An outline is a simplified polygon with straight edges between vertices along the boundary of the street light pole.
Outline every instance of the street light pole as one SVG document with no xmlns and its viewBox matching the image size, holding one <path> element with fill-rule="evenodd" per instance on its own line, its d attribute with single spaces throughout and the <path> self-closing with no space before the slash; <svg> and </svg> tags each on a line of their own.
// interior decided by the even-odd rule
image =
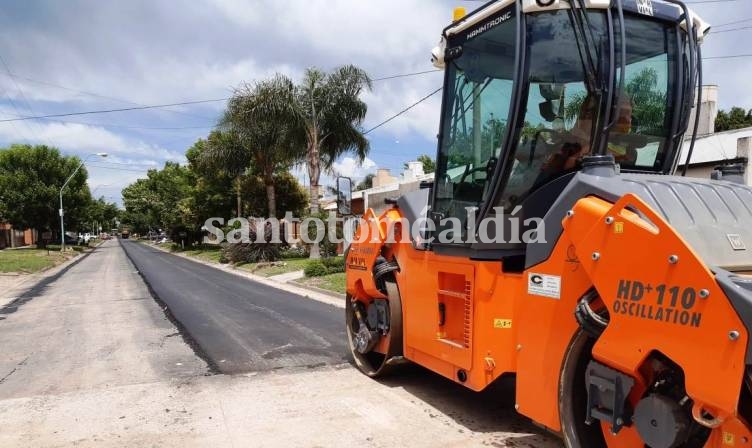
<svg viewBox="0 0 752 448">
<path fill-rule="evenodd" d="M 90 154 L 86 157 L 84 159 L 74 171 L 67 179 L 64 183 L 60 190 L 59 196 L 60 206 L 59 210 L 61 230 L 61 252 L 65 251 L 65 245 L 64 216 L 63 201 L 62 197 L 64 189 L 70 181 L 90 157 L 95 156 L 103 157 L 103 158 L 108 156 L 108 154 L 103 152 L 94 154 Z"/>
</svg>

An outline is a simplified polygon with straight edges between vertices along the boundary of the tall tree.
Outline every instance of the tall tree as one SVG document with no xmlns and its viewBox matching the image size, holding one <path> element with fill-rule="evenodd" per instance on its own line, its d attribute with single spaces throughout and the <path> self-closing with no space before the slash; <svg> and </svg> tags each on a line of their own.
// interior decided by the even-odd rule
<svg viewBox="0 0 752 448">
<path fill-rule="evenodd" d="M 228 126 L 228 117 L 230 105 L 223 120 L 225 129 L 212 131 L 201 146 L 201 151 L 195 163 L 205 170 L 217 170 L 232 179 L 236 194 L 237 216 L 242 216 L 242 188 L 243 178 L 250 166 L 252 155 L 248 147 L 241 139 L 234 126 Z M 236 101 L 236 96 L 230 102 Z"/>
<path fill-rule="evenodd" d="M 373 187 L 373 180 L 376 174 L 370 173 L 364 177 L 362 181 L 359 182 L 355 188 L 355 191 L 357 191 L 369 189 Z"/>
<path fill-rule="evenodd" d="M 245 84 L 238 88 L 229 101 L 219 127 L 233 138 L 244 154 L 253 164 L 253 171 L 263 179 L 267 200 L 267 209 L 269 217 L 277 217 L 277 210 L 274 174 L 280 170 L 288 168 L 298 155 L 295 150 L 296 142 L 300 140 L 294 125 L 297 119 L 289 106 L 295 101 L 295 88 L 293 82 L 284 75 L 277 74 L 271 78 L 252 85 Z M 223 157 L 221 153 L 216 157 L 224 167 L 228 163 L 235 166 L 239 163 L 230 157 Z M 281 104 L 286 106 L 271 108 L 265 106 L 269 104 Z M 214 148 L 210 145 L 210 153 L 215 153 Z"/>
<path fill-rule="evenodd" d="M 59 229 L 59 191 L 66 179 L 74 172 L 82 161 L 76 156 L 62 156 L 58 150 L 44 145 L 33 146 L 27 145 L 11 145 L 11 148 L 0 149 L 0 220 L 9 222 L 17 228 L 32 228 L 41 231 Z M 87 172 L 83 166 L 69 182 L 63 194 L 66 228 L 75 229 L 84 217 L 91 200 L 91 196 L 86 182 Z"/>
<path fill-rule="evenodd" d="M 283 217 L 285 212 L 291 212 L 292 215 L 297 217 L 303 215 L 308 204 L 308 196 L 307 192 L 297 180 L 287 170 L 281 170 L 273 175 L 277 208 L 278 210 L 278 218 Z M 249 198 L 246 210 L 247 216 L 261 217 L 268 211 L 268 202 L 264 200 L 266 191 L 266 181 L 260 176 L 247 176 L 243 186 L 244 196 Z"/>
<path fill-rule="evenodd" d="M 85 213 L 85 229 L 93 229 L 93 233 L 97 232 L 97 224 L 102 227 L 102 231 L 109 231 L 112 227 L 115 218 L 120 217 L 120 211 L 115 203 L 107 202 L 103 196 L 99 198 L 91 201 Z"/>
<path fill-rule="evenodd" d="M 289 145 L 294 148 L 304 148 L 302 160 L 306 162 L 310 183 L 310 215 L 317 215 L 319 211 L 320 178 L 322 170 L 330 170 L 335 161 L 342 155 L 351 153 L 362 162 L 369 150 L 369 143 L 365 136 L 361 127 L 367 111 L 367 104 L 359 98 L 363 90 L 370 90 L 372 86 L 370 78 L 365 71 L 353 65 L 344 65 L 328 73 L 315 68 L 307 69 L 301 84 L 296 87 L 294 96 L 278 95 L 256 105 L 259 114 L 263 116 L 283 116 Z M 320 258 L 318 244 L 311 246 L 311 258 Z"/>
<path fill-rule="evenodd" d="M 367 104 L 359 98 L 363 90 L 370 90 L 372 86 L 371 81 L 365 71 L 352 65 L 345 65 L 327 74 L 315 68 L 308 69 L 300 86 L 297 95 L 305 138 L 307 167 L 311 186 L 310 202 L 312 215 L 319 212 L 319 182 L 322 169 L 330 169 L 337 158 L 347 153 L 353 153 L 361 162 L 370 150 L 369 143 L 362 131 L 361 126 L 367 111 Z"/>
<path fill-rule="evenodd" d="M 752 126 L 752 109 L 748 111 L 740 107 L 734 106 L 727 112 L 720 109 L 715 120 L 715 132 L 721 132 L 731 130 L 739 129 Z"/>
<path fill-rule="evenodd" d="M 189 196 L 190 190 L 195 181 L 193 174 L 188 168 L 175 163 L 167 162 L 162 170 L 149 170 L 146 178 L 139 179 L 122 190 L 123 201 L 126 211 L 123 216 L 123 223 L 140 226 L 139 231 L 148 230 L 142 227 L 159 227 L 165 230 L 183 224 L 181 204 L 184 199 Z"/>
<path fill-rule="evenodd" d="M 186 157 L 188 161 L 188 167 L 195 176 L 195 182 L 192 186 L 190 196 L 186 198 L 185 205 L 190 211 L 185 221 L 194 223 L 199 227 L 208 217 L 232 217 L 236 210 L 237 189 L 231 176 L 221 170 L 210 167 L 203 163 L 207 150 L 207 139 L 198 139 L 186 152 Z M 248 197 L 244 193 L 241 197 Z"/>
</svg>

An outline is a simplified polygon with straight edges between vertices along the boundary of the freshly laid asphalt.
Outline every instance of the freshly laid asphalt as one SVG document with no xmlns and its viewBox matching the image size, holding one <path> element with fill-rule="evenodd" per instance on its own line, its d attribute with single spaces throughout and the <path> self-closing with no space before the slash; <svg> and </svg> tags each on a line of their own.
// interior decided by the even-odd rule
<svg viewBox="0 0 752 448">
<path fill-rule="evenodd" d="M 167 307 L 180 328 L 197 345 L 196 350 L 219 372 L 231 374 L 289 368 L 317 367 L 349 362 L 344 325 L 344 313 L 342 309 L 267 286 L 160 250 L 134 241 L 120 240 L 123 248 L 158 300 Z"/>
</svg>

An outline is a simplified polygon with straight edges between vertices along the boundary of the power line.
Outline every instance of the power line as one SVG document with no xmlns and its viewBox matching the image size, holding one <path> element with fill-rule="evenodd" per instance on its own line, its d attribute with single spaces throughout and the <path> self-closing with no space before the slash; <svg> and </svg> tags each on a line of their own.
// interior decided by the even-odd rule
<svg viewBox="0 0 752 448">
<path fill-rule="evenodd" d="M 375 82 L 387 80 L 399 78 L 414 76 L 426 74 L 440 72 L 444 71 L 440 69 L 433 69 L 435 70 L 430 70 L 410 73 L 400 74 L 377 78 L 370 80 L 373 82 Z"/>
<path fill-rule="evenodd" d="M 726 26 L 731 25 L 747 22 L 751 20 L 752 20 L 752 18 L 746 18 L 748 19 L 739 20 L 722 24 L 714 25 L 712 25 L 713 28 L 717 28 Z"/>
<path fill-rule="evenodd" d="M 15 102 L 11 97 L 11 95 L 7 93 L 7 88 L 4 92 L 8 100 L 15 111 L 17 115 L 21 115 Z M 0 54 L 0 59 L 7 73 L 11 76 L 11 71 L 4 58 Z M 34 133 L 31 128 L 29 124 L 24 123 L 25 127 L 31 134 L 32 138 L 34 137 Z M 21 89 L 18 85 L 14 79 L 14 83 L 17 89 L 22 93 Z M 28 143 L 30 143 L 29 138 L 23 137 Z M 34 114 L 35 113 L 30 110 L 30 113 Z M 15 128 L 17 133 L 18 131 L 14 125 L 14 130 Z M 28 107 L 28 101 L 27 104 Z"/>
<path fill-rule="evenodd" d="M 148 105 L 124 108 L 76 112 L 35 116 L 21 116 L 16 118 L 6 119 L 0 119 L 0 123 L 21 121 L 37 119 L 47 119 L 63 117 L 118 112 L 150 109 L 177 106 L 199 104 L 213 102 L 225 101 L 230 98 L 220 98 L 218 99 L 198 100 L 156 105 Z M 395 119 L 442 90 L 442 88 L 439 88 L 392 116 L 366 131 L 364 135 L 369 133 Z M 372 81 L 379 81 L 404 77 L 413 76 L 436 72 L 440 70 L 425 71 L 394 75 L 375 79 Z M 732 55 L 709 57 L 703 57 L 707 60 L 752 57 L 752 54 L 741 54 L 739 55 Z M 111 125 L 87 123 L 81 123 L 79 124 L 121 127 L 128 127 L 124 125 Z M 737 0 L 705 0 L 709 2 L 735 1 Z M 177 127 L 174 129 L 186 129 L 194 127 Z M 204 126 L 195 128 L 209 128 Z M 56 121 L 67 122 L 62 120 L 52 120 Z M 752 28 L 752 27 L 745 27 L 740 29 Z"/>
<path fill-rule="evenodd" d="M 225 101 L 230 98 L 221 98 L 219 99 L 198 100 L 192 101 L 188 101 L 166 104 L 140 106 L 136 107 L 113 109 L 109 109 L 89 111 L 67 113 L 43 115 L 41 116 L 23 116 L 11 119 L 6 119 L 0 120 L 0 123 L 5 122 L 21 121 L 37 119 L 42 119 L 72 116 L 95 114 L 119 112 L 127 111 L 140 110 L 160 108 L 176 106 L 190 105 L 214 102 Z"/>
<path fill-rule="evenodd" d="M 67 113 L 42 115 L 36 116 L 21 116 L 10 119 L 1 119 L 0 123 L 5 122 L 21 121 L 39 119 L 46 119 L 73 116 L 107 113 L 160 108 L 207 103 L 212 102 L 226 101 L 230 99 L 229 97 L 214 99 L 190 101 L 156 105 L 141 105 L 128 108 L 108 109 Z M 372 79 L 372 81 L 381 81 L 398 78 L 421 75 L 436 72 L 441 70 L 425 71 L 401 74 Z M 99 96 L 103 96 L 87 92 L 80 91 L 78 92 Z M 57 87 L 64 88 L 68 90 L 76 90 L 55 85 Z M 45 82 L 46 84 L 53 85 L 55 84 Z M 118 100 L 120 101 L 129 102 L 125 100 Z M 14 75 L 10 74 L 11 78 Z"/>
<path fill-rule="evenodd" d="M 137 163 L 139 162 L 133 163 L 118 162 L 102 159 L 104 160 L 98 160 L 96 163 L 112 164 L 130 166 L 143 166 L 158 167 L 155 165 L 147 162 L 145 163 Z"/>
<path fill-rule="evenodd" d="M 738 55 L 731 55 L 721 56 L 707 57 L 703 57 L 703 60 L 716 59 L 722 59 L 739 58 L 752 57 L 752 54 L 740 54 Z"/>
<path fill-rule="evenodd" d="M 34 79 L 16 74 L 9 74 L 10 77 L 23 80 L 42 85 L 53 87 L 64 90 L 70 91 L 76 93 L 115 101 L 125 103 L 138 105 L 139 104 L 129 101 L 114 97 L 104 95 L 93 92 L 86 91 L 80 90 L 73 88 L 64 86 L 47 81 Z"/>
<path fill-rule="evenodd" d="M 368 134 L 391 121 L 396 118 L 400 116 L 419 104 L 425 101 L 443 89 L 443 87 L 439 87 L 439 88 L 430 93 L 416 102 L 410 105 L 396 114 L 392 116 L 373 127 L 363 133 L 364 135 Z"/>
<path fill-rule="evenodd" d="M 14 73 L 7 73 L 13 79 L 19 79 L 38 84 L 52 87 L 94 97 L 111 100 L 118 102 L 140 106 L 144 105 L 133 101 L 132 101 L 110 96 L 104 95 L 94 92 L 85 91 L 53 83 L 48 81 L 40 80 L 18 75 Z M 166 111 L 196 118 L 208 119 L 208 117 L 196 115 L 181 111 L 169 109 L 165 109 Z"/>
<path fill-rule="evenodd" d="M 200 129 L 207 129 L 214 128 L 216 125 L 198 126 L 166 127 L 137 126 L 133 125 L 125 125 L 105 123 L 97 123 L 66 120 L 62 120 L 46 118 L 41 118 L 47 121 L 71 124 L 78 124 L 90 126 L 110 127 L 117 128 L 151 130 L 177 130 Z"/>
<path fill-rule="evenodd" d="M 710 34 L 716 34 L 729 32 L 742 30 L 751 29 L 752 29 L 752 26 L 748 26 L 744 27 L 741 27 L 728 29 L 716 31 L 711 31 Z"/>
<path fill-rule="evenodd" d="M 96 164 L 90 162 L 86 164 L 86 166 L 96 168 L 115 170 L 122 171 L 138 172 L 139 173 L 145 174 L 150 170 L 136 169 L 132 169 L 119 167 L 107 166 Z M 155 168 L 149 168 L 152 169 L 157 169 Z"/>
</svg>

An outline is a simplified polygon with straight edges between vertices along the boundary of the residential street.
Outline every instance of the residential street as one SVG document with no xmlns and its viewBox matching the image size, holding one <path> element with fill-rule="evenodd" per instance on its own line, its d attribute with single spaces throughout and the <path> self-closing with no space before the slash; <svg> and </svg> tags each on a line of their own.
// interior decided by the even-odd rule
<svg viewBox="0 0 752 448">
<path fill-rule="evenodd" d="M 188 334 L 196 341 L 212 366 L 222 373 L 239 373 L 270 370 L 286 367 L 313 367 L 346 363 L 348 359 L 343 310 L 329 305 L 285 292 L 160 250 L 131 240 L 121 240 L 122 246 L 157 296 L 169 309 Z"/>
<path fill-rule="evenodd" d="M 383 382 L 372 381 L 348 365 L 341 331 L 341 309 L 286 293 L 128 241 L 124 245 L 165 303 L 175 306 L 174 317 L 185 316 L 201 347 L 196 349 L 218 363 L 219 368 L 250 373 L 214 376 L 164 314 L 117 240 L 110 240 L 0 309 L 0 415 L 0 446 L 352 446 L 501 446 L 560 447 L 560 442 L 537 428 L 513 411 L 514 392 L 510 382 L 503 382 L 479 395 L 414 366 Z M 178 278 L 186 279 L 187 287 L 178 286 Z"/>
<path fill-rule="evenodd" d="M 165 378 L 185 378 L 208 373 L 207 365 L 195 356 L 154 301 L 138 274 L 121 250 L 116 240 L 106 243 L 91 254 L 78 258 L 67 268 L 40 283 L 0 310 L 0 344 L 3 354 L 0 358 L 0 396 L 4 399 L 37 395 L 54 395 L 79 390 L 155 381 Z"/>
</svg>

